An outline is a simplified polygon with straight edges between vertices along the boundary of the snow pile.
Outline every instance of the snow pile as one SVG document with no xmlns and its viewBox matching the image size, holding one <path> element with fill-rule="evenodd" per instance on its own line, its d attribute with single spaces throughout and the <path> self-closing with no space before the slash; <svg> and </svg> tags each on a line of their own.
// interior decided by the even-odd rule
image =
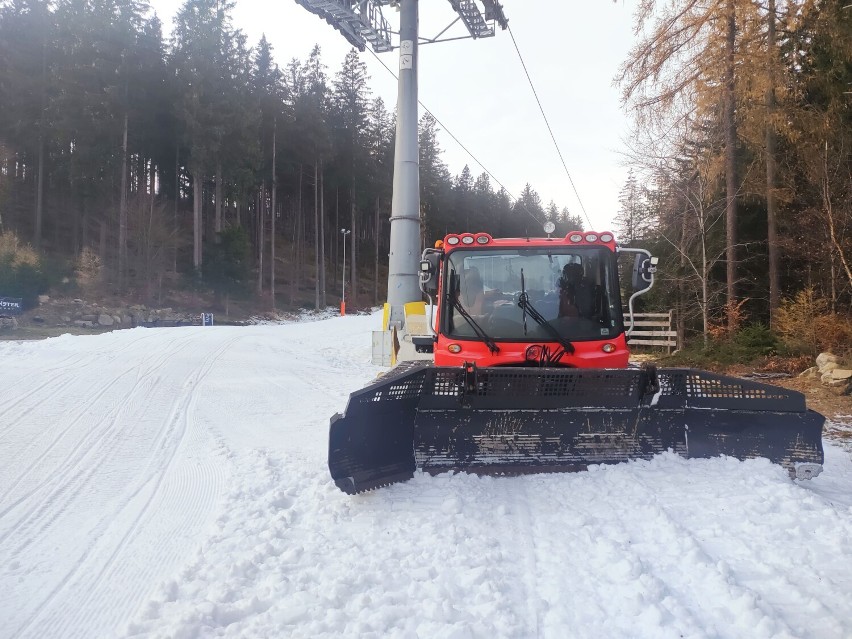
<svg viewBox="0 0 852 639">
<path fill-rule="evenodd" d="M 0 361 L 15 374 L 0 394 L 0 614 L 3 637 L 553 637 L 852 637 L 852 462 L 849 452 L 829 444 L 824 474 L 810 482 L 790 482 L 785 471 L 762 460 L 686 460 L 673 455 L 574 474 L 495 478 L 466 475 L 416 476 L 412 481 L 351 498 L 333 487 L 325 466 L 328 417 L 345 406 L 348 393 L 364 385 L 380 370 L 367 362 L 375 317 L 351 316 L 278 326 L 142 329 L 24 344 L 0 343 Z"/>
</svg>

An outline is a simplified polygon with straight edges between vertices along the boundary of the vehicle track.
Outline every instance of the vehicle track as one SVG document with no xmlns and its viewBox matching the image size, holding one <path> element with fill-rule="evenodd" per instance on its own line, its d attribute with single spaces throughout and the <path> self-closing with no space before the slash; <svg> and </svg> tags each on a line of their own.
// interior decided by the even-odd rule
<svg viewBox="0 0 852 639">
<path fill-rule="evenodd" d="M 97 595 L 116 581 L 104 581 L 104 575 L 119 569 L 118 559 L 139 534 L 140 527 L 155 514 L 153 504 L 158 504 L 157 511 L 170 499 L 172 512 L 187 526 L 207 512 L 215 498 L 221 470 L 210 463 L 197 463 L 174 475 L 178 451 L 199 457 L 205 440 L 193 415 L 198 389 L 219 358 L 239 338 L 235 336 L 214 349 L 183 383 L 182 389 L 172 403 L 168 416 L 150 448 L 161 452 L 148 458 L 146 467 L 120 495 L 107 495 L 111 503 L 120 496 L 120 501 L 104 511 L 92 529 L 93 538 L 81 555 L 65 568 L 65 573 L 31 612 L 14 636 L 26 636 L 30 629 L 41 636 L 53 626 L 64 636 L 69 636 L 75 620 L 82 621 L 94 614 L 110 614 L 97 606 Z M 43 505 L 32 512 L 23 527 L 14 527 L 23 534 L 13 554 L 23 552 L 34 538 L 41 536 L 61 517 L 66 509 L 88 494 L 86 488 L 97 476 L 100 465 L 92 456 L 97 453 L 101 459 L 111 459 L 120 443 L 127 440 L 126 429 L 114 427 L 121 423 L 133 423 L 134 410 L 148 407 L 160 383 L 169 383 L 155 375 L 167 359 L 195 346 L 197 341 L 188 336 L 185 340 L 175 340 L 140 370 L 117 410 L 111 410 L 101 418 L 91 436 L 75 447 L 75 462 L 53 485 L 44 501 L 34 492 Z M 132 581 L 123 599 L 140 601 L 152 586 L 145 578 Z M 73 604 L 70 609 L 53 609 L 52 603 L 60 592 L 73 587 L 73 591 L 62 600 Z M 178 559 L 173 548 L 170 556 L 160 556 L 142 569 L 150 575 L 161 562 Z M 78 605 L 81 597 L 88 605 Z M 186 442 L 190 433 L 195 441 Z"/>
<path fill-rule="evenodd" d="M 620 508 L 610 509 L 610 516 L 629 536 L 629 544 L 620 544 L 619 549 L 631 564 L 640 567 L 644 588 L 660 595 L 658 599 L 666 606 L 657 613 L 671 615 L 671 623 L 676 623 L 676 630 L 693 634 L 714 627 L 718 622 L 718 615 L 709 610 L 708 605 L 716 609 L 737 608 L 744 600 L 757 601 L 755 594 L 744 588 L 735 597 L 730 594 L 740 586 L 732 583 L 715 558 L 703 551 L 694 532 L 681 526 L 657 500 L 656 493 L 640 482 L 636 481 L 625 488 L 624 500 L 634 505 L 633 516 L 641 511 L 640 519 L 647 524 L 637 529 L 623 514 Z M 671 551 L 668 555 L 658 549 L 667 545 Z M 788 627 L 778 631 L 789 631 Z"/>
<path fill-rule="evenodd" d="M 528 481 L 522 477 L 514 480 L 510 479 L 505 482 L 511 485 L 512 499 L 511 513 L 515 524 L 517 539 L 516 548 L 520 549 L 521 561 L 521 572 L 526 592 L 527 615 L 531 622 L 527 627 L 530 637 L 541 637 L 541 620 L 542 602 L 539 581 L 539 562 L 536 539 L 536 531 L 534 526 L 535 516 L 530 506 L 530 496 L 528 492 Z"/>
<path fill-rule="evenodd" d="M 0 505 L 36 467 L 44 470 L 44 462 L 50 456 L 54 449 L 74 428 L 80 424 L 112 389 L 120 386 L 126 376 L 136 372 L 136 381 L 125 397 L 132 397 L 140 386 L 146 386 L 152 383 L 149 378 L 152 373 L 160 370 L 173 350 L 188 343 L 189 339 L 175 340 L 169 343 L 169 348 L 162 351 L 146 369 L 146 375 L 139 374 L 140 364 L 136 363 L 114 376 L 112 380 L 82 405 L 71 418 L 67 425 L 57 432 L 43 450 L 19 475 L 15 480 L 10 481 L 8 487 L 0 496 Z M 0 520 L 18 505 L 49 484 L 65 487 L 69 484 L 69 476 L 75 472 L 81 463 L 93 452 L 95 444 L 106 436 L 116 422 L 120 414 L 127 411 L 127 402 L 123 400 L 114 402 L 114 409 L 99 419 L 95 426 L 87 430 L 78 442 L 68 450 L 63 461 L 57 460 L 56 466 L 64 468 L 63 472 L 58 475 L 46 473 L 43 479 L 9 505 L 0 509 Z M 0 544 L 4 541 L 9 533 L 0 534 Z M 94 471 L 98 468 L 89 466 L 89 470 Z"/>
<path fill-rule="evenodd" d="M 635 542 L 624 549 L 642 564 L 648 576 L 656 581 L 679 604 L 676 615 L 680 621 L 688 614 L 694 618 L 693 630 L 698 631 L 712 627 L 719 622 L 718 609 L 739 610 L 738 615 L 752 618 L 754 625 L 762 625 L 762 632 L 753 636 L 794 637 L 813 630 L 814 626 L 801 629 L 789 615 L 788 601 L 779 601 L 778 596 L 786 589 L 785 598 L 797 599 L 796 611 L 811 606 L 814 618 L 828 633 L 815 632 L 817 636 L 833 636 L 832 612 L 820 602 L 825 592 L 825 583 L 803 565 L 803 581 L 794 585 L 784 577 L 790 565 L 777 565 L 779 554 L 775 552 L 767 553 L 760 544 L 750 544 L 745 536 L 725 535 L 720 539 L 706 529 L 698 530 L 684 523 L 694 520 L 688 515 L 696 504 L 684 504 L 683 512 L 672 513 L 678 502 L 669 495 L 665 500 L 666 506 L 661 505 L 657 489 L 651 487 L 640 477 L 627 488 L 627 496 L 634 504 L 648 504 L 645 519 L 653 524 L 634 531 Z M 668 556 L 653 547 L 669 543 L 675 551 Z M 766 577 L 759 578 L 756 573 L 750 578 L 745 574 L 762 567 Z M 614 509 L 613 514 L 624 526 L 629 525 L 621 513 Z M 671 561 L 659 562 L 662 557 L 669 557 Z M 788 563 L 793 559 L 783 555 Z M 773 627 L 767 628 L 770 618 Z"/>
<path fill-rule="evenodd" d="M 171 534 L 179 534 L 188 527 L 188 522 L 200 519 L 216 498 L 219 481 L 225 475 L 219 460 L 208 460 L 203 463 L 187 464 L 187 468 L 175 469 L 180 461 L 197 459 L 202 443 L 202 433 L 195 417 L 195 410 L 202 383 L 219 359 L 239 338 L 233 337 L 210 355 L 186 383 L 174 403 L 168 419 L 169 426 L 164 430 L 156 448 L 164 451 L 164 456 L 154 461 L 152 469 L 145 472 L 149 479 L 138 486 L 119 511 L 130 510 L 133 514 L 132 520 L 99 570 L 85 572 L 86 581 L 94 573 L 94 577 L 85 589 L 86 596 L 74 610 L 58 610 L 46 620 L 45 627 L 60 627 L 71 619 L 77 620 L 76 626 L 83 628 L 102 625 L 91 621 L 98 608 L 95 604 L 100 593 L 116 580 L 110 576 L 120 570 L 119 559 L 129 546 L 139 536 L 144 523 L 151 519 L 153 507 L 169 509 L 169 500 L 173 502 L 171 511 L 180 511 L 181 526 L 171 530 Z M 140 603 L 151 588 L 153 574 L 158 573 L 156 565 L 168 562 L 175 563 L 179 553 L 162 549 L 158 553 L 157 562 L 147 564 L 139 578 L 135 578 L 121 601 Z M 141 499 L 143 504 L 130 507 L 136 499 Z M 180 452 L 183 459 L 177 460 Z"/>
<path fill-rule="evenodd" d="M 4 434 L 14 429 L 19 421 L 37 407 L 40 402 L 36 401 L 24 412 L 15 414 L 13 419 L 10 413 L 16 407 L 32 398 L 41 398 L 54 395 L 65 388 L 74 381 L 72 377 L 66 375 L 61 377 L 57 380 L 54 374 L 64 372 L 72 366 L 77 370 L 84 369 L 94 362 L 99 364 L 116 359 L 121 354 L 149 336 L 141 335 L 139 337 L 122 345 L 109 356 L 105 356 L 103 348 L 89 351 L 81 362 L 79 353 L 72 353 L 49 369 L 39 371 L 41 376 L 49 376 L 47 380 L 34 387 L 22 395 L 13 395 L 13 399 L 6 402 L 0 402 L 0 424 L 6 424 L 0 428 L 0 442 Z M 50 386 L 58 381 L 58 386 Z"/>
</svg>

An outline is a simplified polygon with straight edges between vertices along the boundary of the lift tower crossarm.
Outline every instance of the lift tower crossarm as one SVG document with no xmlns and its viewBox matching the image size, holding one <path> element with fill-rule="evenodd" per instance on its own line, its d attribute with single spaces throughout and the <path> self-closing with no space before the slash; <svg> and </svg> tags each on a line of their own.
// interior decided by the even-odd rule
<svg viewBox="0 0 852 639">
<path fill-rule="evenodd" d="M 488 25 L 478 7 L 473 0 L 449 0 L 454 10 L 458 13 L 469 32 L 473 38 L 490 37 L 494 35 L 494 29 Z"/>
<path fill-rule="evenodd" d="M 373 0 L 294 0 L 300 5 L 312 13 L 324 19 L 336 29 L 342 33 L 349 43 L 363 52 L 368 44 L 378 53 L 385 52 L 392 50 L 390 25 L 382 14 L 380 8 L 382 2 Z"/>
</svg>

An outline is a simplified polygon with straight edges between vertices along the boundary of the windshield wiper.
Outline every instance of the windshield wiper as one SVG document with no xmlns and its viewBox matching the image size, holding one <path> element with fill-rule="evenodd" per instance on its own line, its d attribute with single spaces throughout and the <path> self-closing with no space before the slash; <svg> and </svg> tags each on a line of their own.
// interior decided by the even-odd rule
<svg viewBox="0 0 852 639">
<path fill-rule="evenodd" d="M 525 284 L 523 270 L 521 268 L 521 293 L 519 298 L 518 305 L 523 311 L 523 318 L 525 336 L 527 331 L 526 326 L 526 315 L 528 314 L 554 338 L 564 349 L 568 354 L 574 354 L 575 348 L 568 339 L 564 338 L 532 304 L 529 300 L 529 297 L 525 290 Z"/>
<path fill-rule="evenodd" d="M 473 330 L 476 335 L 489 349 L 492 355 L 497 354 L 500 350 L 494 339 L 489 336 L 479 325 L 462 305 L 457 295 L 457 290 L 456 275 L 454 269 L 450 273 L 450 278 L 449 297 L 453 306 Z"/>
</svg>

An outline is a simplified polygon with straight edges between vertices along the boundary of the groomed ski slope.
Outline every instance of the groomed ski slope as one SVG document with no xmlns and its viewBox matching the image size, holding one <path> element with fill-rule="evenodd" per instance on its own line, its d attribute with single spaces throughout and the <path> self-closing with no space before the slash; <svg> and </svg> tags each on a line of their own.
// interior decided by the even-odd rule
<svg viewBox="0 0 852 639">
<path fill-rule="evenodd" d="M 353 316 L 275 326 L 140 329 L 27 343 L 0 342 L 0 636 L 4 638 L 189 637 L 418 637 L 429 638 L 852 637 L 852 462 L 849 452 L 828 444 L 825 474 L 811 482 L 791 483 L 785 471 L 762 460 L 685 460 L 673 455 L 576 474 L 494 478 L 461 475 L 425 476 L 372 493 L 349 498 L 332 485 L 325 467 L 328 418 L 381 369 L 369 365 L 370 334 L 379 318 Z"/>
</svg>

